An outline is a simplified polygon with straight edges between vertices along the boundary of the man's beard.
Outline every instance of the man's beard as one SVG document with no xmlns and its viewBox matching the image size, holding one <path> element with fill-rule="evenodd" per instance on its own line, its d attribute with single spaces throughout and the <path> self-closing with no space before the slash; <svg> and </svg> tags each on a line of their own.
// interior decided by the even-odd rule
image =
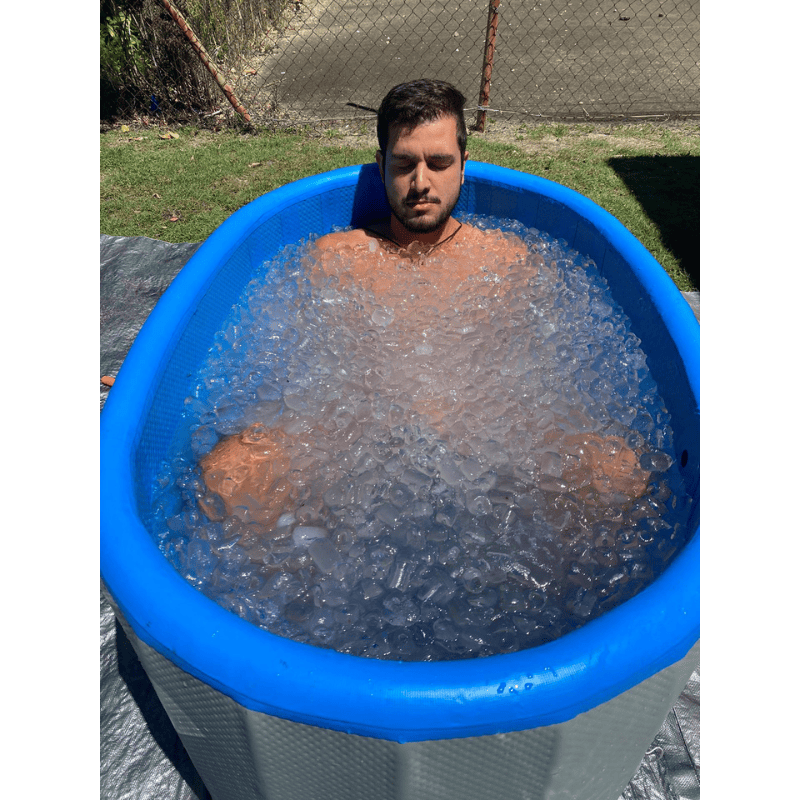
<svg viewBox="0 0 800 800">
<path fill-rule="evenodd" d="M 451 215 L 459 199 L 461 188 L 460 186 L 458 193 L 450 205 L 444 207 L 438 198 L 429 199 L 424 196 L 418 197 L 419 201 L 423 201 L 433 204 L 440 204 L 438 212 L 434 218 L 430 219 L 424 216 L 415 216 L 414 205 L 406 205 L 407 196 L 403 201 L 393 203 L 387 191 L 385 193 L 391 209 L 394 214 L 408 231 L 419 234 L 426 234 L 434 232 L 445 224 Z"/>
</svg>

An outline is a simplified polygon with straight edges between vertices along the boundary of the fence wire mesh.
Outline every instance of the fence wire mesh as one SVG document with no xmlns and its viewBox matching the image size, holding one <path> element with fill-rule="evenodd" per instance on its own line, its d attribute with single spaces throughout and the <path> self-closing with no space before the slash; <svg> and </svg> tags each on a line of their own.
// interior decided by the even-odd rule
<svg viewBox="0 0 800 800">
<path fill-rule="evenodd" d="M 467 109 L 477 124 L 483 115 L 521 120 L 598 120 L 699 116 L 699 0 L 242 0 L 103 0 L 101 7 L 101 117 L 109 119 L 148 114 L 248 119 L 257 124 L 290 124 L 372 117 L 386 91 L 397 83 L 421 77 L 436 77 L 455 83 L 467 97 Z M 171 4 L 179 11 L 196 40 L 194 46 L 168 9 Z"/>
</svg>

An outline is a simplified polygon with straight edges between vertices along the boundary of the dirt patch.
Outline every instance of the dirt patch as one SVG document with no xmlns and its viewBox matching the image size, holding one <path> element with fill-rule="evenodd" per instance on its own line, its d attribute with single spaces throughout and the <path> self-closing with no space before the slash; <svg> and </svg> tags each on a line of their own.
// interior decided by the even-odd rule
<svg viewBox="0 0 800 800">
<path fill-rule="evenodd" d="M 660 141 L 652 137 L 653 132 L 670 131 L 694 144 L 700 138 L 700 124 L 698 120 L 665 120 L 645 123 L 541 123 L 529 124 L 500 121 L 489 122 L 482 133 L 469 131 L 470 137 L 500 144 L 511 145 L 526 153 L 553 154 L 575 145 L 575 140 L 579 137 L 587 141 L 597 141 L 599 145 L 613 140 L 614 146 L 620 148 L 631 147 L 658 150 L 663 146 Z M 367 120 L 351 120 L 308 127 L 308 134 L 322 143 L 337 147 L 368 148 L 377 147 L 374 118 Z"/>
</svg>

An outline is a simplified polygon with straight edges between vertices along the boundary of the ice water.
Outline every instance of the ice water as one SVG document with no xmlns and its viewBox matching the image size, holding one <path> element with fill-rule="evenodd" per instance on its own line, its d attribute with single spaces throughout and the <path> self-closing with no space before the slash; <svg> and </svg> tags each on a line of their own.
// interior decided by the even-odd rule
<svg viewBox="0 0 800 800">
<path fill-rule="evenodd" d="M 215 340 L 185 407 L 183 423 L 191 434 L 191 450 L 173 454 L 159 474 L 156 501 L 148 523 L 166 557 L 190 583 L 217 603 L 275 634 L 361 656 L 411 661 L 470 658 L 534 647 L 572 631 L 628 599 L 655 579 L 685 542 L 689 503 L 675 463 L 670 420 L 638 340 L 593 262 L 542 233 L 502 219 L 469 218 L 478 227 L 500 229 L 525 241 L 528 257 L 509 265 L 487 253 L 481 270 L 435 302 L 426 301 L 425 272 L 412 263 L 397 265 L 412 276 L 394 292 L 343 279 L 313 280 L 314 244 L 291 245 L 254 277 Z M 299 445 L 289 453 L 285 500 L 268 526 L 242 514 L 226 514 L 219 498 L 208 496 L 198 462 L 222 440 L 256 424 L 279 429 Z M 638 499 L 588 503 L 565 483 L 565 443 L 571 434 L 586 433 L 623 440 L 640 458 L 649 475 L 646 492 Z M 426 269 L 448 270 L 448 254 L 429 254 Z"/>
</svg>

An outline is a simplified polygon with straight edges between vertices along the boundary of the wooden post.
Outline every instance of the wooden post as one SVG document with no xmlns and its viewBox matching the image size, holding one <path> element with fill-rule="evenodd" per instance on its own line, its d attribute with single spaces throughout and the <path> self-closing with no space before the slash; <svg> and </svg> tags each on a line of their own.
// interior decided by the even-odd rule
<svg viewBox="0 0 800 800">
<path fill-rule="evenodd" d="M 236 112 L 240 114 L 249 123 L 251 119 L 247 111 L 236 97 L 231 86 L 225 82 L 223 77 L 217 67 L 211 60 L 207 52 L 179 10 L 173 6 L 170 0 L 162 0 L 169 13 L 184 33 L 203 63 L 222 90 Z"/>
<path fill-rule="evenodd" d="M 479 133 L 484 131 L 486 111 L 489 101 L 490 87 L 495 45 L 495 41 L 498 25 L 500 0 L 490 0 L 489 4 L 484 53 L 483 67 L 478 110 L 476 121 L 476 129 Z"/>
</svg>

